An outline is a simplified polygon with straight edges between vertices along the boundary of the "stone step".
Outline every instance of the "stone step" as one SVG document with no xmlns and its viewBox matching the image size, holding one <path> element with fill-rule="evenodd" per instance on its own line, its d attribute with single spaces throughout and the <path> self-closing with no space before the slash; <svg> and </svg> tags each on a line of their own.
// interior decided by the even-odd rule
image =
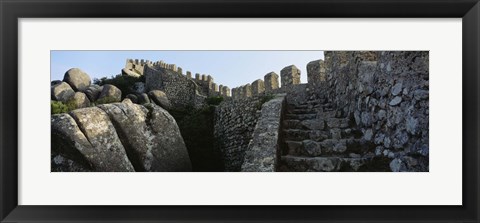
<svg viewBox="0 0 480 223">
<path fill-rule="evenodd" d="M 368 157 L 368 158 L 361 157 L 357 158 L 343 157 L 310 157 L 292 156 L 288 155 L 286 156 L 282 156 L 278 170 L 282 172 L 347 172 L 362 171 L 361 167 L 368 164 L 372 158 Z"/>
<path fill-rule="evenodd" d="M 319 130 L 313 130 L 293 129 L 284 129 L 283 132 L 285 141 L 301 141 L 309 139 L 316 141 L 321 141 L 328 138 L 328 132 L 323 131 Z"/>
<path fill-rule="evenodd" d="M 286 120 L 293 119 L 298 120 L 315 119 L 317 116 L 317 114 L 285 114 L 285 118 Z"/>
<path fill-rule="evenodd" d="M 349 126 L 350 119 L 346 118 L 329 118 L 325 120 L 328 127 L 331 128 L 348 128 Z"/>
<path fill-rule="evenodd" d="M 303 127 L 300 120 L 292 119 L 288 119 L 290 120 L 283 120 L 282 124 L 283 129 L 303 129 Z"/>
<path fill-rule="evenodd" d="M 350 124 L 350 119 L 346 118 L 336 118 L 331 116 L 331 115 L 335 116 L 334 115 L 333 111 L 332 113 L 306 114 L 286 114 L 284 120 L 295 120 L 302 121 L 307 120 L 309 121 L 308 125 L 314 124 L 318 122 L 322 124 L 325 122 L 328 128 L 348 128 Z M 312 129 L 316 129 L 318 128 L 314 128 Z"/>
<path fill-rule="evenodd" d="M 290 109 L 287 109 L 287 113 L 290 114 L 316 114 L 322 111 L 322 109 L 321 108 L 315 109 L 316 108 L 310 109 L 305 109 L 294 108 Z"/>
<path fill-rule="evenodd" d="M 318 108 L 323 107 L 323 103 L 318 101 L 306 101 L 308 102 L 294 103 L 289 103 L 288 106 L 291 107 L 307 109 L 310 108 Z"/>
<path fill-rule="evenodd" d="M 305 139 L 301 140 L 297 138 L 291 138 L 285 140 L 285 149 L 284 153 L 290 155 L 299 155 L 312 157 L 319 156 L 348 156 L 351 154 L 356 154 L 363 155 L 373 151 L 375 146 L 375 145 L 365 143 L 365 141 L 357 139 L 335 139 L 327 138 L 323 140 L 319 141 L 314 140 L 310 139 Z"/>
<path fill-rule="evenodd" d="M 323 111 L 318 113 L 317 116 L 323 118 L 335 118 L 336 114 L 336 111 L 329 111 L 323 110 Z"/>
<path fill-rule="evenodd" d="M 283 123 L 283 128 L 286 129 L 290 129 L 309 130 L 323 130 L 326 128 L 325 121 L 324 119 L 320 119 L 314 118 L 316 119 L 312 119 L 300 120 L 294 119 L 284 120 Z"/>
</svg>

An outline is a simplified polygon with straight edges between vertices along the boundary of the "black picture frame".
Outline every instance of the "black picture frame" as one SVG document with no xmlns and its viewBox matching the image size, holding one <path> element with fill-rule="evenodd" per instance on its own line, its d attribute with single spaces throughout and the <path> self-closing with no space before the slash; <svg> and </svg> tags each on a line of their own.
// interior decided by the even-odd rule
<svg viewBox="0 0 480 223">
<path fill-rule="evenodd" d="M 78 0 L 0 0 L 0 34 L 1 42 L 0 65 L 0 99 L 1 103 L 0 122 L 0 146 L 1 151 L 0 172 L 0 218 L 2 222 L 97 222 L 101 221 L 118 222 L 185 222 L 189 221 L 206 222 L 389 222 L 479 222 L 479 178 L 479 105 L 478 101 L 480 45 L 480 5 L 477 0 L 368 0 L 364 1 L 354 0 L 243 0 L 145 0 L 141 1 L 129 0 L 110 1 Z M 462 51 L 463 62 L 462 66 L 463 152 L 463 206 L 457 206 L 24 206 L 18 205 L 18 157 L 17 153 L 18 125 L 18 22 L 18 18 L 74 18 L 76 17 L 100 18 L 167 17 L 210 17 L 215 18 L 238 17 L 288 17 L 329 17 L 338 18 L 342 17 L 401 18 L 462 18 Z"/>
</svg>

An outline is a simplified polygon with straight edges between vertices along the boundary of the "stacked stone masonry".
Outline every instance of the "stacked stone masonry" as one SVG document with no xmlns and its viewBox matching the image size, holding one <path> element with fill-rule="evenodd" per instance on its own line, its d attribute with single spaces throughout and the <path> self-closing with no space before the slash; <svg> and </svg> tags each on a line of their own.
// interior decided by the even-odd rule
<svg viewBox="0 0 480 223">
<path fill-rule="evenodd" d="M 193 80 L 191 71 L 187 71 L 183 75 L 183 69 L 174 64 L 169 64 L 162 61 L 153 62 L 148 60 L 128 59 L 126 65 L 122 72 L 123 75 L 139 76 L 144 75 L 146 88 L 147 91 L 156 90 L 161 90 L 165 92 L 167 96 L 172 102 L 174 107 L 177 106 L 183 107 L 188 106 L 200 107 L 204 104 L 205 98 L 216 96 L 231 97 L 231 92 L 229 87 L 218 84 L 214 82 L 214 78 L 210 75 L 196 73 Z"/>
<path fill-rule="evenodd" d="M 370 51 L 325 51 L 323 60 L 311 61 L 307 66 L 308 84 L 300 84 L 300 70 L 293 65 L 286 67 L 280 72 L 282 86 L 278 86 L 278 75 L 272 72 L 264 76 L 263 89 L 260 80 L 232 89 L 232 101 L 222 103 L 216 115 L 224 118 L 216 119 L 220 129 L 215 129 L 219 135 L 223 128 L 219 125 L 232 127 L 236 131 L 244 134 L 242 139 L 231 139 L 228 146 L 219 146 L 227 158 L 225 162 L 235 160 L 235 167 L 228 170 L 238 170 L 240 161 L 251 168 L 259 170 L 264 163 L 253 162 L 247 155 L 246 139 L 251 138 L 252 142 L 258 141 L 261 137 L 255 135 L 251 128 L 240 124 L 236 126 L 224 125 L 228 117 L 247 106 L 253 106 L 246 104 L 231 104 L 249 101 L 255 101 L 268 94 L 286 93 L 286 102 L 285 113 L 282 117 L 282 130 L 280 136 L 280 155 L 273 160 L 279 160 L 275 167 L 277 171 L 429 171 L 429 163 L 429 53 L 422 51 L 386 51 L 382 52 Z M 250 113 L 253 120 L 258 119 L 258 114 Z"/>
<path fill-rule="evenodd" d="M 248 146 L 253 137 L 253 133 L 261 112 L 258 109 L 258 105 L 261 99 L 260 97 L 249 97 L 237 100 L 228 100 L 223 102 L 215 108 L 214 126 L 215 150 L 221 152 L 224 164 L 225 171 L 230 172 L 241 171 L 241 169 Z"/>
<path fill-rule="evenodd" d="M 194 79 L 191 72 L 171 64 L 160 61 L 154 62 L 146 60 L 128 59 L 121 74 L 145 77 L 145 92 L 160 90 L 164 92 L 173 107 L 203 107 L 206 97 L 221 96 L 227 99 L 214 108 L 214 129 L 215 149 L 221 152 L 226 171 L 429 171 L 429 53 L 424 51 L 324 51 L 324 60 L 315 60 L 306 65 L 308 83 L 300 83 L 301 72 L 296 66 L 290 65 L 280 71 L 280 76 L 273 72 L 268 73 L 263 78 L 232 89 L 216 83 L 211 75 L 196 73 Z M 65 101 L 70 98 L 88 102 L 107 93 L 108 89 L 115 90 L 114 86 L 82 86 L 66 81 L 52 85 L 52 100 Z M 128 126 L 130 122 L 117 112 L 119 107 L 149 115 L 147 109 L 128 103 L 128 98 L 126 104 L 104 105 L 87 109 L 93 116 L 104 121 L 120 119 Z M 69 126 L 82 116 L 81 110 L 75 110 L 68 116 L 53 116 L 55 123 L 66 122 L 57 126 L 59 131 L 68 131 L 61 126 Z M 116 168 L 124 171 L 147 170 L 150 166 L 134 160 Z M 90 165 L 82 167 L 88 169 L 94 164 L 103 170 L 110 170 L 95 160 L 81 160 L 78 168 L 86 163 Z M 118 147 L 124 146 L 126 151 L 133 151 L 120 141 L 129 138 L 118 136 Z M 115 159 L 127 160 L 129 154 L 118 153 Z M 57 160 L 64 159 L 63 151 L 57 151 Z M 152 118 L 145 114 L 145 119 Z"/>
</svg>

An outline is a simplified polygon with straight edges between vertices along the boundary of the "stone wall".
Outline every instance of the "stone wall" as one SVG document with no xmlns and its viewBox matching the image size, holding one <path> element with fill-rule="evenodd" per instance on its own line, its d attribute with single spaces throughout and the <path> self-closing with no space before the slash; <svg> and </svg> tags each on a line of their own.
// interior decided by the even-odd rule
<svg viewBox="0 0 480 223">
<path fill-rule="evenodd" d="M 281 123 L 282 115 L 285 104 L 285 94 L 279 94 L 273 99 L 263 104 L 260 116 L 253 133 L 252 139 L 250 142 L 246 151 L 244 161 L 242 165 L 241 171 L 246 172 L 275 172 L 280 158 Z"/>
<path fill-rule="evenodd" d="M 195 82 L 174 71 L 161 68 L 155 68 L 152 66 L 146 66 L 144 70 L 144 74 L 146 79 L 146 91 L 156 90 L 160 90 L 164 91 L 174 107 L 178 107 L 182 108 L 190 106 L 197 107 L 201 107 L 206 97 L 198 93 L 199 86 L 195 84 Z"/>
<path fill-rule="evenodd" d="M 126 63 L 125 68 L 138 74 L 143 75 L 144 67 L 147 65 L 151 65 L 152 63 L 151 61 L 142 59 L 127 59 Z"/>
<path fill-rule="evenodd" d="M 214 78 L 210 75 L 196 73 L 193 79 L 191 71 L 185 71 L 185 75 L 183 69 L 175 64 L 168 64 L 161 60 L 154 62 L 147 60 L 131 59 L 127 59 L 125 67 L 122 71 L 123 75 L 139 76 L 144 75 L 146 80 L 146 90 L 160 90 L 164 91 L 174 104 L 179 106 L 194 105 L 197 107 L 201 107 L 203 105 L 204 99 L 208 97 L 219 96 L 226 98 L 231 97 L 231 92 L 229 87 L 218 84 L 214 82 Z"/>
<path fill-rule="evenodd" d="M 327 80 L 316 90 L 318 94 L 324 94 L 342 116 L 349 117 L 354 120 L 355 127 L 363 133 L 362 139 L 372 144 L 372 152 L 378 157 L 384 157 L 391 159 L 390 166 L 391 171 L 428 171 L 429 149 L 429 53 L 425 51 L 394 51 L 372 52 L 327 52 L 325 54 L 325 65 Z"/>
<path fill-rule="evenodd" d="M 248 145 L 253 136 L 254 130 L 260 115 L 260 105 L 261 97 L 250 97 L 236 100 L 228 100 L 223 102 L 215 108 L 214 127 L 215 149 L 222 153 L 223 160 L 225 167 L 225 171 L 240 171 Z"/>
</svg>

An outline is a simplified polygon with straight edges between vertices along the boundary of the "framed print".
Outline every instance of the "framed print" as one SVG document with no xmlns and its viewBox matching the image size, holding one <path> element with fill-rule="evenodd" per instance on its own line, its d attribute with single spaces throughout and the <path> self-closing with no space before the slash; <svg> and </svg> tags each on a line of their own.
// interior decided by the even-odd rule
<svg viewBox="0 0 480 223">
<path fill-rule="evenodd" d="M 478 222 L 479 196 L 478 109 L 479 1 L 258 1 L 93 1 L 5 1 L 1 3 L 1 109 L 1 193 L 0 214 L 2 222 L 101 221 L 137 222 L 230 221 L 260 222 L 297 221 L 340 222 L 391 221 L 406 222 Z"/>
</svg>

